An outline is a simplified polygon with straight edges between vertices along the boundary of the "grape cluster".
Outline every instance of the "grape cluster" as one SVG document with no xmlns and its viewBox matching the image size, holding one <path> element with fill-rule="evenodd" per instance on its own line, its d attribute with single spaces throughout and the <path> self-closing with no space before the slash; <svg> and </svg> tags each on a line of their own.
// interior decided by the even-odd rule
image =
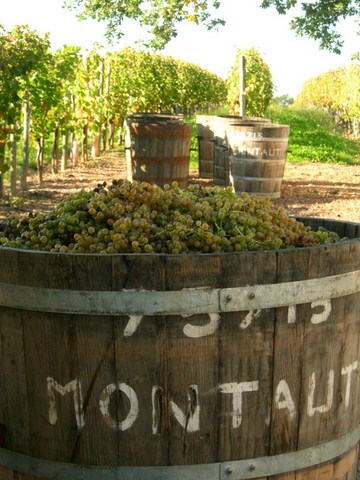
<svg viewBox="0 0 360 480">
<path fill-rule="evenodd" d="M 168 254 L 228 252 L 266 250 L 293 247 L 300 247 L 340 241 L 336 233 L 321 229 L 316 232 L 285 213 L 284 208 L 275 208 L 269 198 L 246 194 L 236 195 L 230 188 L 190 185 L 185 189 L 180 189 L 176 182 L 163 188 L 144 182 L 130 182 L 126 180 L 114 180 L 109 187 L 105 183 L 90 191 L 82 190 L 65 198 L 57 207 L 47 214 L 31 214 L 20 219 L 11 217 L 0 225 L 0 246 L 44 251 L 105 254 L 128 253 L 164 253 Z"/>
</svg>

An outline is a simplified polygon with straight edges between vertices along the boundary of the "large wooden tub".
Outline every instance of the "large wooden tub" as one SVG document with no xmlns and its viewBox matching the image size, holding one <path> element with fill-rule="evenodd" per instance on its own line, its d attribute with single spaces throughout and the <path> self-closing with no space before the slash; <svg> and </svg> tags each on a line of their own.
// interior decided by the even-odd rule
<svg viewBox="0 0 360 480">
<path fill-rule="evenodd" d="M 267 479 L 355 479 L 360 433 L 360 225 L 309 219 L 312 224 L 321 224 L 353 239 L 336 245 L 278 251 L 199 255 L 88 255 L 42 253 L 0 248 L 0 443 L 0 478 L 12 479 L 15 472 L 23 472 L 22 478 L 62 479 L 181 480 Z"/>
</svg>

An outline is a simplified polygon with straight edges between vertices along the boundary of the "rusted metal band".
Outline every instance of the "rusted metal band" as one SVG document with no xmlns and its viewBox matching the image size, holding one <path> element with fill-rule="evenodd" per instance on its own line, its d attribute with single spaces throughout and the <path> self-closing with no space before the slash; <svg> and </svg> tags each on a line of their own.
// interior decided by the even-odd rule
<svg viewBox="0 0 360 480">
<path fill-rule="evenodd" d="M 118 467 L 96 466 L 65 463 L 34 458 L 0 448 L 0 464 L 15 471 L 45 479 L 58 480 L 132 480 L 140 479 L 155 480 L 248 480 L 296 471 L 322 464 L 330 461 L 350 451 L 360 441 L 360 423 L 351 431 L 336 439 L 298 451 L 272 456 L 218 463 L 177 466 Z"/>
<path fill-rule="evenodd" d="M 164 315 L 191 315 L 205 313 L 216 313 L 266 309 L 328 300 L 360 292 L 360 269 L 347 273 L 299 281 L 218 289 L 209 287 L 191 288 L 173 291 L 132 290 L 110 291 L 96 291 L 41 288 L 4 283 L 0 284 L 0 306 L 26 310 L 59 313 L 94 315 L 141 315 L 145 316 Z"/>
</svg>

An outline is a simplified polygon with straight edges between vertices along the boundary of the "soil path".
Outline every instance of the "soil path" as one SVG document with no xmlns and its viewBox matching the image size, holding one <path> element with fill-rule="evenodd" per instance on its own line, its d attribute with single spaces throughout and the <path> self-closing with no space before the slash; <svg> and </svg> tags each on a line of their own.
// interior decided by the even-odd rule
<svg viewBox="0 0 360 480">
<path fill-rule="evenodd" d="M 290 215 L 317 217 L 356 222 L 360 222 L 360 165 L 350 166 L 345 166 L 334 164 L 310 163 L 289 164 L 287 162 L 282 187 L 281 198 L 272 201 L 276 206 L 283 206 Z M 43 184 L 39 185 L 35 171 L 30 175 L 26 195 L 22 198 L 17 198 L 12 201 L 8 198 L 0 199 L 0 219 L 5 219 L 11 214 L 21 215 L 31 211 L 35 213 L 49 210 L 61 201 L 66 194 L 75 192 L 83 188 L 87 189 L 92 188 L 105 181 L 110 184 L 113 179 L 126 178 L 126 167 L 124 157 L 118 152 L 110 152 L 95 160 L 91 160 L 85 164 L 69 168 L 64 173 L 53 175 L 49 169 L 45 171 Z M 192 169 L 190 173 L 190 182 L 211 184 L 211 180 L 199 179 L 197 169 Z"/>
</svg>

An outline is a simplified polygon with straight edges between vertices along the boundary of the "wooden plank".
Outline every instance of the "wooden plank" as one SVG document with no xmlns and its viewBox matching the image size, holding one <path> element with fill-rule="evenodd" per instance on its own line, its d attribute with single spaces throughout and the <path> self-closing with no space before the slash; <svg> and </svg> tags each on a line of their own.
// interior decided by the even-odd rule
<svg viewBox="0 0 360 480">
<path fill-rule="evenodd" d="M 276 309 L 276 320 L 274 344 L 274 368 L 271 421 L 271 440 L 270 455 L 276 455 L 296 450 L 298 445 L 298 429 L 299 419 L 302 413 L 299 409 L 301 392 L 301 380 L 303 357 L 303 341 L 305 325 L 305 320 L 301 321 L 298 317 L 298 306 L 291 305 Z M 278 283 L 302 280 L 307 277 L 308 254 L 306 250 L 282 251 L 278 254 L 277 274 Z"/>
<path fill-rule="evenodd" d="M 77 354 L 79 369 L 78 375 L 81 381 L 83 404 L 83 412 L 85 424 L 84 428 L 78 432 L 72 452 L 72 462 L 95 465 L 116 465 L 118 460 L 118 432 L 107 425 L 101 412 L 99 404 L 103 391 L 110 385 L 114 384 L 116 380 L 115 369 L 114 324 L 112 317 L 100 317 L 82 316 L 77 318 Z"/>
<path fill-rule="evenodd" d="M 296 474 L 296 480 L 334 480 L 334 469 L 332 463 L 328 463 L 328 464 L 310 468 L 308 469 L 302 470 Z"/>
<path fill-rule="evenodd" d="M 76 318 L 76 346 L 74 353 L 78 366 L 77 375 L 81 382 L 83 406 L 82 411 L 84 417 L 85 427 L 79 430 L 72 449 L 72 462 L 96 465 L 116 465 L 118 460 L 118 432 L 110 428 L 105 422 L 100 410 L 99 403 L 103 390 L 116 381 L 115 366 L 114 328 L 113 317 L 82 315 Z M 112 259 L 108 256 L 83 256 L 79 255 L 74 258 L 73 268 L 77 273 L 76 284 L 90 290 L 112 290 Z M 101 278 L 101 285 L 98 284 Z"/>
<path fill-rule="evenodd" d="M 29 405 L 33 456 L 50 460 L 71 461 L 73 449 L 80 423 L 82 403 L 80 394 L 81 386 L 79 382 L 78 369 L 76 358 L 76 323 L 74 319 L 61 315 L 52 314 L 50 318 L 46 313 L 31 314 L 33 312 L 24 312 L 24 330 L 27 376 L 27 386 L 29 394 Z"/>
<path fill-rule="evenodd" d="M 211 316 L 204 314 L 183 317 L 169 317 L 167 331 L 168 345 L 167 414 L 170 431 L 169 439 L 171 464 L 214 463 L 217 457 L 218 432 L 216 419 L 218 371 L 218 325 L 221 318 L 216 314 Z M 167 261 L 167 268 L 168 288 L 172 290 L 202 286 L 207 287 L 216 287 L 221 273 L 221 257 L 205 257 L 200 255 L 192 257 L 168 256 Z M 190 419 L 189 428 L 180 423 L 181 417 Z"/>
<path fill-rule="evenodd" d="M 14 480 L 42 480 L 41 478 L 32 476 L 31 475 L 27 475 L 20 472 L 14 472 Z"/>
<path fill-rule="evenodd" d="M 358 459 L 359 447 L 357 444 L 356 446 L 349 451 L 349 452 L 338 459 L 334 463 L 334 469 L 333 478 L 337 480 L 346 480 L 350 479 L 355 478 L 357 470 Z"/>
<path fill-rule="evenodd" d="M 275 480 L 296 480 L 296 472 L 291 472 L 283 474 L 275 475 L 268 477 L 268 479 Z"/>
<path fill-rule="evenodd" d="M 344 333 L 347 326 L 347 310 L 348 297 L 341 297 L 317 306 L 307 306 L 311 308 L 298 309 L 311 321 L 307 321 L 304 339 L 304 351 L 302 381 L 303 396 L 301 402 L 301 409 L 304 413 L 301 419 L 299 431 L 299 448 L 304 448 L 313 444 L 324 442 L 332 439 L 339 431 L 344 432 L 348 428 L 342 426 L 343 419 L 342 389 L 339 395 L 336 385 L 344 385 L 342 370 L 347 365 L 342 365 L 344 352 L 353 358 L 353 362 L 357 360 L 358 344 L 350 339 Z M 326 247 L 315 251 L 311 250 L 309 257 L 309 277 L 333 275 L 351 269 L 352 259 L 349 255 L 349 244 L 340 244 L 334 248 Z M 349 424 L 345 416 L 345 425 Z"/>
<path fill-rule="evenodd" d="M 221 327 L 219 351 L 220 363 L 219 371 L 221 396 L 219 402 L 220 419 L 219 436 L 219 460 L 233 460 L 263 456 L 268 453 L 270 437 L 269 418 L 271 404 L 272 382 L 273 339 L 274 333 L 274 317 L 272 311 L 259 314 L 251 312 L 241 312 L 222 315 L 224 327 Z M 249 319 L 249 315 L 254 319 L 248 329 L 239 332 L 239 326 Z M 241 405 L 236 405 L 236 398 L 241 401 Z"/>
<path fill-rule="evenodd" d="M 122 423 L 118 432 L 119 440 L 119 451 L 118 456 L 120 465 L 166 465 L 168 461 L 168 426 L 165 413 L 165 397 L 167 365 L 165 333 L 165 320 L 160 317 L 144 317 L 136 330 L 129 329 L 129 318 L 122 317 L 116 322 L 115 335 L 116 373 L 117 385 L 122 385 L 122 390 L 118 389 L 115 402 L 118 421 Z"/>
<path fill-rule="evenodd" d="M 237 312 L 222 314 L 219 335 L 219 429 L 219 441 L 218 460 L 223 461 L 250 458 L 268 455 L 270 434 L 269 418 L 271 405 L 273 365 L 274 311 L 270 310 Z M 221 285 L 236 286 L 272 283 L 276 281 L 276 254 L 271 253 L 263 255 L 250 254 L 222 258 L 222 268 Z"/>
<path fill-rule="evenodd" d="M 11 312 L 7 309 L 0 307 L 0 360 L 1 364 L 0 373 L 0 446 L 11 448 L 8 432 L 8 420 L 6 388 L 6 384 L 10 380 L 6 372 L 6 368 L 4 362 L 8 361 L 9 355 L 4 344 L 7 337 L 2 334 L 2 326 L 4 325 L 5 330 L 8 323 L 7 316 Z M 13 283 L 18 282 L 17 254 L 15 250 L 7 249 L 3 249 L 1 253 L 0 283 L 8 282 Z M 10 413 L 10 418 L 17 418 L 12 415 Z M 12 318 L 13 314 L 9 316 Z"/>
<path fill-rule="evenodd" d="M 214 171 L 213 175 L 214 177 L 214 184 L 217 185 L 227 186 L 229 182 L 228 175 L 228 159 L 226 155 L 226 150 L 223 146 L 215 144 L 214 151 Z"/>
<path fill-rule="evenodd" d="M 14 480 L 14 474 L 13 470 L 0 465 L 0 479 L 3 480 Z"/>
<path fill-rule="evenodd" d="M 295 398 L 295 405 L 300 403 L 300 412 L 302 416 L 302 423 L 300 429 L 300 442 L 307 438 L 308 446 L 336 437 L 347 432 L 355 426 L 358 412 L 351 412 L 353 423 L 347 420 L 349 413 L 344 409 L 346 390 L 346 386 L 340 376 L 341 364 L 351 364 L 350 357 L 354 363 L 358 357 L 358 319 L 355 313 L 357 300 L 347 296 L 345 309 L 343 299 L 332 301 L 333 315 L 326 323 L 326 330 L 321 334 L 320 325 L 312 324 L 311 319 L 314 314 L 319 313 L 319 307 L 312 309 L 305 305 L 296 309 L 298 313 L 294 320 L 303 324 L 304 333 L 303 335 L 299 324 L 299 338 L 294 342 L 290 341 L 288 346 L 281 340 L 280 329 L 276 337 L 279 346 L 275 349 L 280 361 L 275 360 L 275 365 L 281 365 L 281 356 L 284 367 L 294 373 L 293 381 L 298 377 L 298 386 L 292 385 L 290 389 Z M 290 276 L 295 280 L 305 275 L 312 279 L 316 275 L 332 275 L 358 267 L 358 259 L 354 264 L 355 252 L 349 252 L 349 247 L 343 246 L 330 254 L 328 249 L 315 252 L 309 250 L 309 258 L 306 257 L 306 250 L 292 252 L 290 258 L 283 262 L 284 281 L 288 280 L 284 266 Z M 318 390 L 313 397 L 314 405 L 320 405 L 326 398 L 327 375 L 331 365 L 334 371 L 334 384 L 342 386 L 341 392 L 338 390 L 330 412 L 316 412 L 314 416 L 309 419 L 307 410 L 309 399 L 306 393 L 308 389 L 308 382 L 304 382 L 304 378 L 309 378 L 310 370 L 309 366 L 320 366 L 325 364 L 325 368 L 321 372 L 316 384 Z M 277 452 L 282 439 L 292 448 L 296 448 L 296 440 L 297 422 L 293 427 L 293 434 L 289 436 L 288 423 L 282 436 L 276 431 L 276 423 L 272 425 L 273 453 Z M 296 474 L 296 478 L 317 479 L 333 478 L 333 469 L 332 465 L 327 465 L 310 469 Z M 357 375 L 353 375 L 351 387 L 353 398 L 358 398 Z M 298 354 L 298 369 L 292 361 Z M 300 390 L 299 377 L 302 373 L 303 383 Z M 298 264 L 299 271 L 294 270 L 294 262 Z M 328 346 L 329 339 L 333 339 L 330 350 Z M 303 256 L 303 261 L 296 261 L 298 256 Z M 277 317 L 277 330 L 281 326 Z M 287 252 L 281 252 L 279 256 L 281 258 Z M 274 380 L 277 376 L 277 368 L 275 368 Z M 302 353 L 303 344 L 302 335 L 304 339 L 304 352 Z M 281 314 L 285 316 L 285 312 L 279 309 Z M 311 432 L 312 423 L 316 425 Z M 300 367 L 304 363 L 303 373 Z M 345 376 L 350 376 L 352 372 L 348 372 Z M 307 432 L 303 432 L 305 423 Z M 300 444 L 299 448 L 303 448 L 305 444 Z M 281 277 L 281 270 L 279 270 L 279 280 Z M 357 410 L 353 402 L 353 410 Z M 326 414 L 326 420 L 321 421 Z M 287 328 L 298 325 L 296 323 Z M 301 388 L 303 393 L 300 397 Z"/>
<path fill-rule="evenodd" d="M 1 321 L 0 324 L 1 346 L 1 386 L 2 392 L 1 396 L 2 410 L 2 417 L 5 447 L 11 449 L 27 454 L 30 454 L 32 444 L 30 431 L 29 420 L 28 395 L 26 373 L 26 364 L 27 360 L 24 348 L 23 320 L 20 311 L 4 308 L 0 308 Z"/>
<path fill-rule="evenodd" d="M 1 251 L 1 258 L 0 279 L 0 283 L 15 283 L 19 281 L 18 258 L 18 252 L 17 250 L 2 248 Z"/>
<path fill-rule="evenodd" d="M 165 279 L 165 270 L 164 266 L 165 260 L 165 256 L 156 256 L 140 254 L 132 254 L 134 255 L 113 256 L 112 261 L 112 271 L 111 275 L 113 284 L 112 289 L 117 292 L 122 289 L 131 290 L 166 290 Z"/>
<path fill-rule="evenodd" d="M 360 339 L 359 335 L 360 323 L 359 313 L 360 293 L 351 295 L 344 298 L 342 307 L 343 317 L 343 337 L 342 335 L 343 348 L 338 359 L 338 367 L 340 371 L 340 379 L 339 392 L 337 393 L 338 407 L 336 411 L 336 420 L 337 422 L 336 435 L 341 435 L 349 431 L 357 425 L 359 420 L 359 406 L 356 399 L 360 398 L 360 381 L 359 374 L 360 366 L 359 362 L 360 356 Z"/>
<path fill-rule="evenodd" d="M 217 425 L 218 413 L 217 409 L 218 395 L 217 389 L 218 381 L 218 366 L 219 362 L 218 351 L 220 314 L 211 312 L 197 315 L 175 316 L 167 317 L 167 367 L 168 371 L 167 384 L 167 412 L 170 432 L 169 439 L 169 464 L 174 465 L 206 463 L 215 463 L 217 459 L 218 430 Z M 211 287 L 216 285 L 222 273 L 220 257 L 205 257 L 200 255 L 183 257 L 171 256 L 167 258 L 167 266 L 166 271 L 169 289 L 192 288 L 206 284 Z"/>
<path fill-rule="evenodd" d="M 168 335 L 169 377 L 168 383 L 169 397 L 168 415 L 172 434 L 169 439 L 171 456 L 170 460 L 171 464 L 213 463 L 217 460 L 218 440 L 218 414 L 217 410 L 218 396 L 217 392 L 218 380 L 218 337 L 220 317 L 216 315 L 196 315 L 182 319 L 174 316 L 174 326 L 169 321 Z M 171 289 L 199 287 L 215 287 L 222 277 L 222 270 L 221 257 L 217 256 L 200 256 L 188 257 L 185 262 L 180 256 L 168 257 L 167 262 L 167 276 L 169 280 Z M 180 425 L 174 416 L 174 404 L 180 408 L 183 413 L 188 409 L 193 411 L 192 421 L 196 419 L 196 408 L 199 415 L 198 431 L 190 432 Z M 181 371 L 181 376 L 174 373 Z M 179 371 L 177 364 L 182 366 Z"/>
<path fill-rule="evenodd" d="M 114 400 L 114 417 L 120 422 L 131 422 L 122 425 L 118 435 L 118 450 L 119 465 L 168 465 L 168 444 L 169 428 L 166 419 L 165 397 L 166 391 L 167 359 L 166 324 L 164 317 L 128 317 L 122 316 L 115 319 L 115 335 L 116 383 L 125 387 L 122 391 L 118 390 Z M 130 289 L 139 288 L 161 290 L 166 289 L 165 268 L 165 257 L 159 256 L 130 255 L 124 258 L 125 264 L 117 258 L 113 261 L 113 289 L 124 288 Z M 130 415 L 131 407 L 135 408 L 137 403 L 139 413 L 133 417 L 133 424 Z"/>
<path fill-rule="evenodd" d="M 2 439 L 3 446 L 24 453 L 28 453 L 31 445 L 29 425 L 28 394 L 26 387 L 26 359 L 24 351 L 23 325 L 21 311 L 0 307 L 1 363 L 0 383 L 1 387 L 0 403 L 1 407 Z M 16 284 L 21 277 L 21 268 L 19 264 L 17 250 L 6 249 L 1 252 L 0 282 Z"/>
<path fill-rule="evenodd" d="M 24 330 L 24 347 L 26 362 L 26 377 L 30 418 L 30 433 L 32 442 L 31 455 L 40 458 L 62 461 L 71 461 L 73 447 L 80 424 L 81 414 L 81 400 L 76 353 L 76 318 L 67 315 L 51 314 L 43 312 L 22 311 Z M 72 268 L 73 256 L 57 255 L 44 255 L 44 253 L 27 253 L 20 256 L 19 267 L 23 284 L 38 287 L 60 287 L 75 282 L 76 270 Z"/>
<path fill-rule="evenodd" d="M 206 315 L 195 315 L 187 318 L 173 317 L 168 317 L 168 344 L 167 348 L 168 356 L 168 412 L 171 434 L 169 438 L 170 446 L 170 463 L 174 465 L 179 464 L 214 463 L 217 453 L 217 444 L 218 434 L 216 422 L 217 414 L 217 402 L 216 387 L 218 379 L 218 336 L 217 332 L 208 335 L 203 333 L 209 325 L 218 323 L 219 315 L 215 314 L 210 317 Z"/>
<path fill-rule="evenodd" d="M 305 324 L 302 378 L 302 396 L 300 404 L 300 409 L 303 414 L 300 419 L 299 432 L 299 449 L 308 447 L 315 444 L 324 442 L 332 439 L 336 427 L 335 414 L 338 401 L 334 392 L 334 385 L 338 385 L 340 381 L 340 367 L 338 362 L 343 346 L 342 338 L 343 332 L 343 318 L 342 299 L 337 299 L 331 302 L 331 313 L 328 319 L 322 323 L 316 325 L 311 321 L 313 310 L 310 305 L 304 305 L 298 308 L 299 318 L 303 318 Z M 329 349 L 329 339 L 335 339 Z M 329 309 L 330 302 L 327 306 Z"/>
<path fill-rule="evenodd" d="M 199 177 L 206 178 L 213 178 L 214 170 L 214 164 L 215 144 L 214 129 L 215 115 L 200 115 L 196 117 L 197 127 L 198 150 L 199 166 Z"/>
</svg>

